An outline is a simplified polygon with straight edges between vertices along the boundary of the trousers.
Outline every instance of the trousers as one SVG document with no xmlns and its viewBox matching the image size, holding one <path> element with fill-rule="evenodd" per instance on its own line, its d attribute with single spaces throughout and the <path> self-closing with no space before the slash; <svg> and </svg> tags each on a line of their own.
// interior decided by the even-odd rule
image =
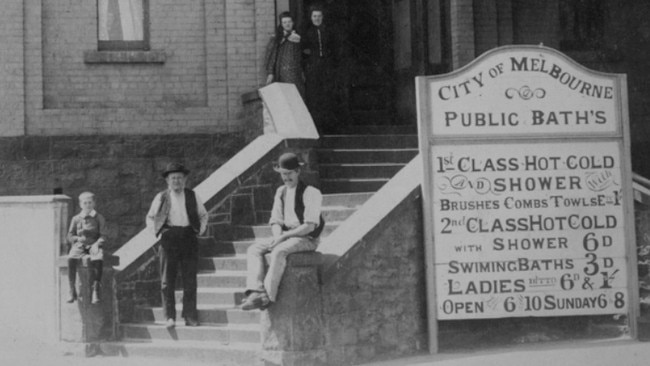
<svg viewBox="0 0 650 366">
<path fill-rule="evenodd" d="M 176 319 L 176 303 L 175 299 L 176 281 L 177 275 L 180 269 L 183 287 L 183 301 L 182 318 L 197 320 L 197 278 L 198 256 L 198 241 L 195 233 L 191 227 L 172 227 L 164 230 L 160 240 L 160 251 L 159 255 L 160 265 L 161 289 L 163 310 L 166 319 Z"/>
<path fill-rule="evenodd" d="M 247 290 L 252 291 L 266 291 L 271 301 L 275 301 L 282 276 L 286 267 L 286 259 L 289 254 L 299 252 L 314 251 L 317 247 L 320 240 L 305 236 L 306 237 L 293 237 L 274 245 L 270 242 L 264 243 L 256 243 L 250 246 L 247 251 Z M 270 252 L 270 257 L 268 265 L 268 271 L 265 271 L 265 262 L 264 255 Z"/>
</svg>

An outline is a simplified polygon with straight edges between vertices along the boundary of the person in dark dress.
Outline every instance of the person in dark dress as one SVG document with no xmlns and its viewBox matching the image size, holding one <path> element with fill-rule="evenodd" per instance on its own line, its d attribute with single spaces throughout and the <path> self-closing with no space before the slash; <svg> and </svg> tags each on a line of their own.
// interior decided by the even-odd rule
<svg viewBox="0 0 650 366">
<path fill-rule="evenodd" d="M 271 39 L 267 48 L 266 68 L 267 74 L 267 85 L 273 82 L 294 83 L 304 99 L 304 84 L 303 73 L 301 65 L 301 37 L 295 30 L 293 16 L 288 12 L 282 12 L 279 17 L 280 23 L 276 30 L 275 36 Z"/>
<path fill-rule="evenodd" d="M 305 97 L 307 106 L 318 128 L 322 132 L 336 122 L 333 113 L 333 81 L 335 77 L 333 69 L 337 61 L 336 53 L 338 49 L 336 36 L 333 30 L 324 24 L 324 12 L 322 8 L 316 6 L 310 8 L 310 20 L 309 24 L 303 33 L 302 47 L 305 76 Z"/>
</svg>

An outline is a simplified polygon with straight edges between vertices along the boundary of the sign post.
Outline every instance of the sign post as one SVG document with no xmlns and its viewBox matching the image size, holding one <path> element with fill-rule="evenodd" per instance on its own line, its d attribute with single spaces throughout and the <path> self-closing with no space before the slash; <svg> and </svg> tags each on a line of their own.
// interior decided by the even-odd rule
<svg viewBox="0 0 650 366">
<path fill-rule="evenodd" d="M 636 338 L 636 319 L 638 315 L 638 295 L 626 85 L 625 75 L 600 73 L 586 69 L 555 50 L 541 46 L 506 46 L 489 51 L 464 68 L 446 75 L 420 77 L 416 79 L 420 149 L 424 164 L 424 183 L 423 187 L 430 343 L 431 352 L 437 352 L 437 320 L 620 314 L 627 314 L 631 335 Z"/>
</svg>

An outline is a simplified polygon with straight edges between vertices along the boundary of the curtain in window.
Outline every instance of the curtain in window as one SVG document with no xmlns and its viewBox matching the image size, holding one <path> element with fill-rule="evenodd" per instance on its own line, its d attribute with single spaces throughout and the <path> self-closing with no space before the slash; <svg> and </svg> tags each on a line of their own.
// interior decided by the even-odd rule
<svg viewBox="0 0 650 366">
<path fill-rule="evenodd" d="M 143 32 L 143 0 L 98 0 L 99 41 L 141 41 L 144 39 Z"/>
</svg>

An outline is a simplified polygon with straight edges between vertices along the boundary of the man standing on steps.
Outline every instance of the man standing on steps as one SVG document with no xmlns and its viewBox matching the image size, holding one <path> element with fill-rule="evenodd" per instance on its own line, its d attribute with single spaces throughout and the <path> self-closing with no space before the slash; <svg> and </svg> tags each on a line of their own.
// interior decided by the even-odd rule
<svg viewBox="0 0 650 366">
<path fill-rule="evenodd" d="M 318 238 L 324 226 L 324 221 L 321 215 L 322 194 L 316 187 L 307 185 L 299 179 L 301 164 L 294 153 L 285 153 L 279 157 L 278 165 L 274 170 L 280 174 L 284 184 L 276 192 L 270 220 L 273 237 L 271 242 L 253 244 L 247 251 L 247 297 L 241 306 L 242 310 L 265 309 L 276 300 L 279 284 L 285 268 L 287 256 L 291 253 L 316 250 L 319 242 Z M 264 255 L 270 252 L 269 269 L 265 274 Z"/>
<path fill-rule="evenodd" d="M 167 328 L 175 327 L 176 310 L 174 293 L 178 267 L 180 267 L 183 285 L 183 306 L 182 315 L 187 326 L 198 326 L 198 316 L 196 303 L 197 289 L 198 244 L 197 235 L 204 233 L 207 226 L 208 214 L 202 202 L 193 190 L 185 188 L 187 177 L 189 170 L 179 163 L 170 163 L 162 174 L 167 183 L 168 188 L 155 196 L 146 218 L 148 228 L 159 238 L 160 248 L 159 258 L 160 264 L 162 302 Z"/>
</svg>

